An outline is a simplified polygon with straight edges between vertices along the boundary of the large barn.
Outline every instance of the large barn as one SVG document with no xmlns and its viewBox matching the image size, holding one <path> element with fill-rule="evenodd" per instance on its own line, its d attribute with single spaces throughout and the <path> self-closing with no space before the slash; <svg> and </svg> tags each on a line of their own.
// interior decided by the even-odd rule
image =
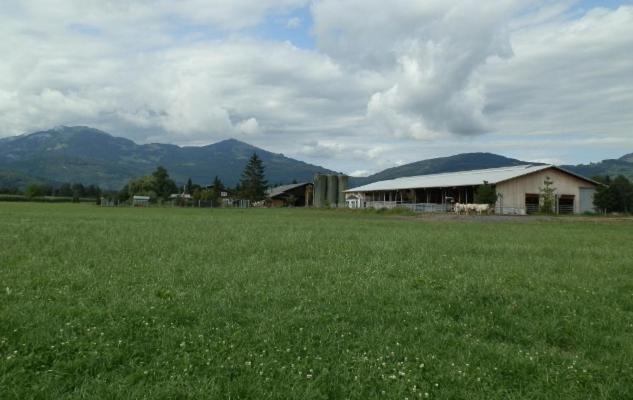
<svg viewBox="0 0 633 400">
<path fill-rule="evenodd" d="M 539 211 L 540 189 L 544 186 L 544 182 L 548 177 L 552 182 L 555 189 L 555 212 L 560 213 L 582 213 L 594 210 L 593 200 L 594 192 L 600 184 L 592 180 L 552 165 L 522 165 L 508 167 L 416 176 L 381 181 L 350 189 L 345 192 L 348 208 L 383 208 L 406 207 L 418 212 L 431 211 L 450 211 L 455 203 L 474 203 L 475 190 L 485 182 L 494 186 L 498 197 L 495 207 L 496 214 L 527 214 Z"/>
</svg>

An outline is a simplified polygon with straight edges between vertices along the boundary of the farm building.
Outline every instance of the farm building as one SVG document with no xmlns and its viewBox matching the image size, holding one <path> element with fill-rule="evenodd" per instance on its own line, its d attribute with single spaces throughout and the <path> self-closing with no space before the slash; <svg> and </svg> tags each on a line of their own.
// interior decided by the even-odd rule
<svg viewBox="0 0 633 400">
<path fill-rule="evenodd" d="M 354 188 L 345 191 L 347 204 L 351 208 L 383 208 L 406 207 L 418 212 L 431 211 L 451 211 L 454 203 L 473 203 L 475 192 L 478 186 L 486 182 L 494 187 L 498 197 L 494 212 L 504 214 L 527 214 L 539 211 L 540 191 L 548 177 L 553 181 L 555 200 L 555 212 L 560 213 L 580 213 L 594 210 L 593 199 L 594 192 L 600 184 L 594 181 L 552 165 L 523 165 L 509 167 L 415 176 L 377 182 Z"/>
<path fill-rule="evenodd" d="M 266 195 L 266 197 L 270 200 L 272 207 L 296 206 L 303 207 L 312 205 L 313 201 L 313 184 L 308 182 L 300 183 L 280 186 L 268 189 Z"/>
<path fill-rule="evenodd" d="M 149 206 L 150 201 L 150 197 L 148 196 L 134 195 L 132 199 L 132 206 L 135 207 L 145 207 Z"/>
</svg>

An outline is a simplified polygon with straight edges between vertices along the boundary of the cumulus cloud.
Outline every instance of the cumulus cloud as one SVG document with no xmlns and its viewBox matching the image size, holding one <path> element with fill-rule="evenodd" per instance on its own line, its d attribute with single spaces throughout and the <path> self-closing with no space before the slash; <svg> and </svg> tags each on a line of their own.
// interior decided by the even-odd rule
<svg viewBox="0 0 633 400">
<path fill-rule="evenodd" d="M 632 146 L 633 106 L 633 7 L 577 9 L 572 1 L 540 1 L 506 0 L 478 3 L 465 0 L 396 0 L 389 2 L 374 0 L 184 0 L 180 1 L 10 0 L 0 2 L 0 137 L 60 125 L 87 124 L 140 141 L 161 141 L 182 144 L 204 144 L 232 136 L 338 170 L 370 172 L 402 162 L 472 150 L 499 150 L 517 157 L 568 160 L 572 156 L 562 151 L 603 148 L 605 153 Z M 282 38 L 270 38 L 266 25 L 270 16 L 289 35 L 310 30 L 317 48 L 301 50 Z M 311 19 L 294 17 L 292 12 L 309 6 Z M 588 139 L 603 143 L 589 146 Z"/>
<path fill-rule="evenodd" d="M 627 110 L 633 109 L 633 51 L 633 7 L 621 7 L 615 10 L 595 9 L 578 19 L 550 21 L 544 25 L 540 24 L 526 27 L 513 35 L 512 40 L 515 56 L 505 60 L 497 59 L 487 65 L 481 73 L 487 90 L 486 114 L 496 121 L 496 129 L 505 134 L 536 135 L 591 134 L 603 137 L 610 135 L 630 135 L 630 128 L 633 124 L 633 114 Z"/>
<path fill-rule="evenodd" d="M 254 135 L 258 133 L 259 133 L 259 126 L 257 120 L 254 118 L 249 118 L 238 123 L 238 130 L 242 133 L 246 135 Z"/>
<path fill-rule="evenodd" d="M 512 55 L 507 27 L 508 17 L 518 7 L 515 1 L 509 1 L 474 3 L 470 1 L 432 1 L 398 0 L 385 7 L 384 2 L 377 0 L 358 0 L 350 1 L 326 0 L 315 5 L 315 21 L 320 45 L 329 53 L 363 68 L 373 65 L 389 77 L 390 87 L 372 94 L 367 107 L 367 114 L 373 123 L 398 136 L 404 135 L 422 139 L 434 138 L 441 134 L 467 135 L 484 133 L 490 129 L 483 113 L 485 102 L 482 83 L 475 79 L 475 73 L 491 56 L 508 57 Z M 362 14 L 369 18 L 356 18 Z"/>
</svg>

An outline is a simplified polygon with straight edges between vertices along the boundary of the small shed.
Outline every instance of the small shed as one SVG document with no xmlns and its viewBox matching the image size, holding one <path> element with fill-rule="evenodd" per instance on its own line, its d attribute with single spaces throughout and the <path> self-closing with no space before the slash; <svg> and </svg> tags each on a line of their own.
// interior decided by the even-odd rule
<svg viewBox="0 0 633 400">
<path fill-rule="evenodd" d="M 149 206 L 150 198 L 151 197 L 147 196 L 134 195 L 132 199 L 132 206 L 135 207 L 145 207 Z"/>
<path fill-rule="evenodd" d="M 311 206 L 313 202 L 313 183 L 307 182 L 293 184 L 280 186 L 268 189 L 266 195 L 266 196 L 270 201 L 272 207 L 283 207 L 287 206 L 306 207 Z"/>
</svg>

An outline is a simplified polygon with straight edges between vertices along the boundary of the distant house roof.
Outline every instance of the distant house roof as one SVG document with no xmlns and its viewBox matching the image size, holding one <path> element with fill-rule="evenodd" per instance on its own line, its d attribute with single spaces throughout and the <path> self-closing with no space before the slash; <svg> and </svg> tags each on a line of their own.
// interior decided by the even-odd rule
<svg viewBox="0 0 633 400">
<path fill-rule="evenodd" d="M 214 189 L 215 186 L 212 184 L 204 186 L 205 189 L 210 190 Z M 228 193 L 232 193 L 232 190 L 225 187 L 224 187 L 220 190 Z"/>
<path fill-rule="evenodd" d="M 475 170 L 447 173 L 424 175 L 400 178 L 376 182 L 344 191 L 347 192 L 360 192 L 377 191 L 394 190 L 418 188 L 431 188 L 467 186 L 473 186 L 482 184 L 485 181 L 491 184 L 495 184 L 526 175 L 548 169 L 553 168 L 599 186 L 599 183 L 587 178 L 555 166 L 551 165 L 521 165 L 516 166 L 488 169 Z"/>
<path fill-rule="evenodd" d="M 304 186 L 313 184 L 309 182 L 304 182 L 302 183 L 292 184 L 288 185 L 284 185 L 268 189 L 266 192 L 266 196 L 270 198 L 273 198 L 283 194 L 288 191 Z"/>
<path fill-rule="evenodd" d="M 133 198 L 133 200 L 138 201 L 149 201 L 151 197 L 147 196 L 134 195 Z"/>
<path fill-rule="evenodd" d="M 168 197 L 171 199 L 181 198 L 184 199 L 190 199 L 193 197 L 189 194 L 185 193 L 175 193 L 177 194 L 172 194 Z"/>
</svg>

